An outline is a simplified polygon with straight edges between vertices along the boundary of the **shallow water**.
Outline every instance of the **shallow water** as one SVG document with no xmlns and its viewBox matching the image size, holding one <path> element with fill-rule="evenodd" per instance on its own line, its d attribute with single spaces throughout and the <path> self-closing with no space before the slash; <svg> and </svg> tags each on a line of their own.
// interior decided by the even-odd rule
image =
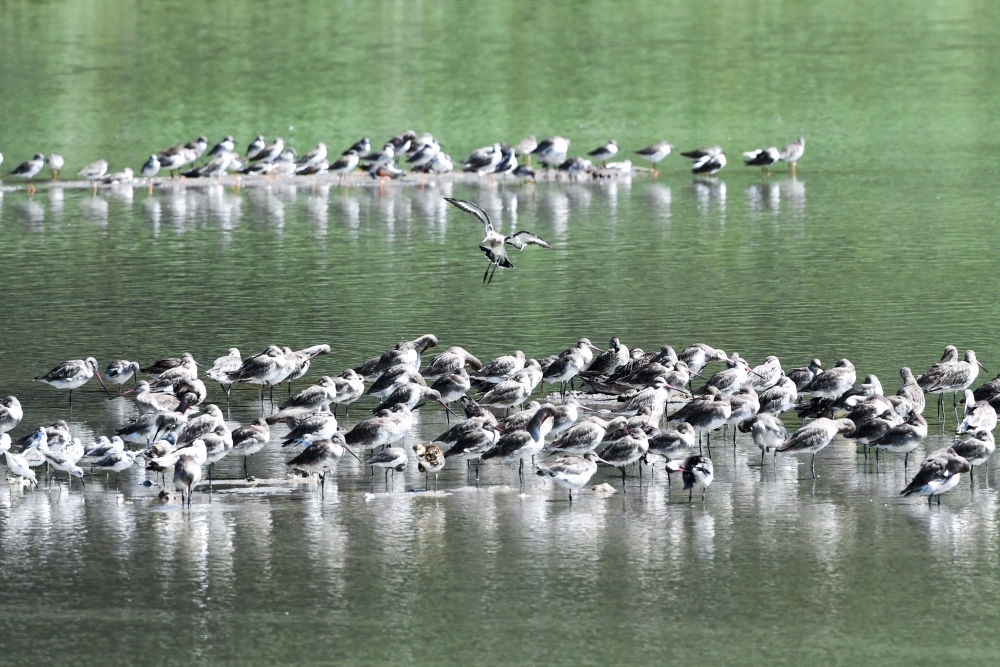
<svg viewBox="0 0 1000 667">
<path fill-rule="evenodd" d="M 36 151 L 63 151 L 69 175 L 98 156 L 136 169 L 151 151 L 197 136 L 283 134 L 303 152 L 322 139 L 334 149 L 367 134 L 376 142 L 408 128 L 433 130 L 457 159 L 484 143 L 561 133 L 582 153 L 614 135 L 625 153 L 665 137 L 684 148 L 722 142 L 731 163 L 716 179 L 693 179 L 681 157 L 668 157 L 657 180 L 645 175 L 599 183 L 432 183 L 378 188 L 278 182 L 258 188 L 166 186 L 97 192 L 43 188 L 31 199 L 6 178 L 0 202 L 0 244 L 4 281 L 0 327 L 0 395 L 17 394 L 27 413 L 15 436 L 68 414 L 67 394 L 30 380 L 65 358 L 128 358 L 144 363 L 189 350 L 205 364 L 235 345 L 248 355 L 273 342 L 297 348 L 324 341 L 333 347 L 296 386 L 343 369 L 427 331 L 484 359 L 518 348 L 533 356 L 551 355 L 586 335 L 600 345 L 613 335 L 645 349 L 707 341 L 757 362 L 774 352 L 786 367 L 847 357 L 895 392 L 900 366 L 926 369 L 948 342 L 972 350 L 995 373 L 996 272 L 988 240 L 995 225 L 995 116 L 996 8 L 976 2 L 923 6 L 757 3 L 576 3 L 535 8 L 502 1 L 469 13 L 454 5 L 383 2 L 287 9 L 273 3 L 220 3 L 208 14 L 146 4 L 76 8 L 57 3 L 14 3 L 5 10 L 0 37 L 11 57 L 0 75 L 2 95 L 4 172 Z M 766 460 L 740 434 L 736 448 L 713 445 L 716 480 L 702 503 L 668 486 L 662 467 L 630 479 L 624 496 L 616 470 L 598 470 L 616 493 L 581 491 L 569 505 L 565 491 L 503 464 L 484 463 L 478 485 L 450 462 L 430 494 L 412 462 L 391 486 L 347 460 L 327 487 L 273 485 L 291 456 L 276 436 L 249 464 L 260 486 L 197 491 L 191 510 L 157 502 L 141 471 L 19 492 L 0 487 L 0 628 L 6 661 L 28 665 L 63 655 L 83 663 L 184 663 L 647 664 L 652 662 L 904 664 L 943 659 L 985 662 L 998 654 L 988 639 L 948 629 L 957 618 L 996 623 L 997 478 L 983 469 L 930 509 L 922 499 L 898 497 L 908 477 L 891 454 L 879 469 L 839 439 L 817 457 L 818 480 L 809 479 L 808 457 Z M 515 267 L 483 288 L 478 223 L 445 204 L 443 195 L 478 201 L 506 228 L 530 228 L 555 246 L 514 254 Z M 89 385 L 74 393 L 72 430 L 84 439 L 109 432 L 134 414 L 134 407 Z M 781 165 L 769 179 L 739 164 L 739 151 L 801 135 L 809 141 L 795 179 Z M 252 421 L 262 410 L 253 388 L 236 388 L 228 416 L 233 424 Z M 407 446 L 445 430 L 441 409 L 423 409 Z M 950 428 L 931 423 L 931 437 L 910 459 L 947 443 Z M 242 460 L 228 457 L 215 467 L 219 480 L 242 478 Z M 341 423 L 352 426 L 372 404 L 363 401 Z M 257 47 L 261 25 L 271 26 L 267 49 Z"/>
</svg>

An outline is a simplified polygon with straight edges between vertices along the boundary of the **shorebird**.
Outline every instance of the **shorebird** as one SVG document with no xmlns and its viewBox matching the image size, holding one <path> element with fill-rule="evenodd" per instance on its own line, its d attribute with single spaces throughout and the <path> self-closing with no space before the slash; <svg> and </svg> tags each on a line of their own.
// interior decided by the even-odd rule
<svg viewBox="0 0 1000 667">
<path fill-rule="evenodd" d="M 601 162 L 603 166 L 613 157 L 618 153 L 618 145 L 616 140 L 612 139 L 604 144 L 587 153 L 593 160 Z"/>
<path fill-rule="evenodd" d="M 406 466 L 407 460 L 407 455 L 405 449 L 395 446 L 390 446 L 378 453 L 367 461 L 367 465 L 371 466 L 372 476 L 374 476 L 374 467 L 379 467 L 385 469 L 385 482 L 388 487 L 389 484 L 389 476 L 391 472 L 394 479 L 395 472 L 403 472 Z"/>
<path fill-rule="evenodd" d="M 121 396 L 121 386 L 131 378 L 137 384 L 137 374 L 140 370 L 140 364 L 130 361 L 122 359 L 117 359 L 110 362 L 106 368 L 105 375 L 109 382 L 118 386 L 118 392 Z"/>
<path fill-rule="evenodd" d="M 296 161 L 296 173 L 301 173 L 325 160 L 328 154 L 327 145 L 323 142 L 318 142 L 316 146 Z"/>
<path fill-rule="evenodd" d="M 714 175 L 726 165 L 726 157 L 722 150 L 721 146 L 714 146 L 683 152 L 680 154 L 692 160 L 692 173 L 701 174 Z"/>
<path fill-rule="evenodd" d="M 986 463 L 988 473 L 988 458 L 994 454 L 996 447 L 992 430 L 978 429 L 963 434 L 958 442 L 952 446 L 956 453 L 970 462 L 970 479 L 974 484 L 973 468 Z"/>
<path fill-rule="evenodd" d="M 482 370 L 483 364 L 479 359 L 460 346 L 451 346 L 431 360 L 422 373 L 425 378 L 434 379 L 442 375 L 458 372 L 468 366 L 475 370 Z"/>
<path fill-rule="evenodd" d="M 229 376 L 237 371 L 242 364 L 241 354 L 238 348 L 230 347 L 227 355 L 215 359 L 213 365 L 205 373 L 207 377 L 217 382 L 226 394 L 228 403 L 232 384 L 232 381 Z"/>
<path fill-rule="evenodd" d="M 92 184 L 92 188 L 95 192 L 98 182 L 104 177 L 108 169 L 108 162 L 102 158 L 83 167 L 77 174 L 85 179 L 90 180 Z"/>
<path fill-rule="evenodd" d="M 780 160 L 780 153 L 777 148 L 773 147 L 762 148 L 743 152 L 745 165 L 750 166 L 760 166 L 763 173 L 769 175 L 771 167 Z"/>
<path fill-rule="evenodd" d="M 402 404 L 398 404 L 356 424 L 344 436 L 347 444 L 357 449 L 372 449 L 377 447 L 390 445 L 404 438 L 409 432 L 413 422 L 413 414 L 407 406 Z"/>
<path fill-rule="evenodd" d="M 928 506 L 936 495 L 939 506 L 940 504 L 940 495 L 953 488 L 960 482 L 960 473 L 971 472 L 971 466 L 968 460 L 957 454 L 953 448 L 943 448 L 931 453 L 921 464 L 919 471 L 906 487 L 899 494 L 905 496 L 913 494 L 919 494 L 928 495 Z"/>
<path fill-rule="evenodd" d="M 793 368 L 786 373 L 787 377 L 795 384 L 797 391 L 801 391 L 806 386 L 821 372 L 824 370 L 821 361 L 817 358 L 812 358 L 808 365 L 809 366 Z"/>
<path fill-rule="evenodd" d="M 794 407 L 798 397 L 798 392 L 794 381 L 787 376 L 782 376 L 773 386 L 760 392 L 759 396 L 760 406 L 759 412 L 766 412 L 777 415 Z"/>
<path fill-rule="evenodd" d="M 72 409 L 72 390 L 83 385 L 96 375 L 96 376 L 110 399 L 110 394 L 99 372 L 97 361 L 92 357 L 65 361 L 43 375 L 38 376 L 33 379 L 42 382 L 59 389 L 69 389 L 69 395 L 70 409 Z"/>
<path fill-rule="evenodd" d="M 980 368 L 984 368 L 977 358 L 975 353 L 972 349 L 967 351 L 962 361 L 952 360 L 951 350 L 954 346 L 948 346 L 941 360 L 916 379 L 919 386 L 928 394 L 938 394 L 938 404 L 939 414 L 943 415 L 943 393 L 953 393 L 953 404 L 957 411 L 957 393 L 965 390 L 976 380 Z"/>
<path fill-rule="evenodd" d="M 45 158 L 42 154 L 37 153 L 30 159 L 23 162 L 8 174 L 27 181 L 27 193 L 32 196 L 35 193 L 36 189 L 32 181 L 44 167 L 45 163 Z"/>
<path fill-rule="evenodd" d="M 660 141 L 637 151 L 636 154 L 640 156 L 645 160 L 650 162 L 652 166 L 654 178 L 658 176 L 657 164 L 669 155 L 674 146 L 669 141 Z"/>
<path fill-rule="evenodd" d="M 970 431 L 981 430 L 993 432 L 997 425 L 998 418 L 996 410 L 988 400 L 975 401 L 973 390 L 965 389 L 964 394 L 965 409 L 963 419 L 956 430 L 957 435 Z"/>
<path fill-rule="evenodd" d="M 263 449 L 270 439 L 270 430 L 267 422 L 263 417 L 259 417 L 251 423 L 236 429 L 232 431 L 233 450 L 240 454 L 244 457 L 244 475 L 249 477 L 248 468 L 248 458 Z"/>
<path fill-rule="evenodd" d="M 537 144 L 531 154 L 537 156 L 538 160 L 547 168 L 562 164 L 566 159 L 570 144 L 570 140 L 559 136 L 555 136 L 543 140 Z"/>
<path fill-rule="evenodd" d="M 207 158 L 214 158 L 225 153 L 229 153 L 236 152 L 234 138 L 230 135 L 226 135 L 216 144 L 212 148 L 206 155 Z"/>
<path fill-rule="evenodd" d="M 679 468 L 684 484 L 683 489 L 689 491 L 689 503 L 692 502 L 694 488 L 700 488 L 702 493 L 702 500 L 704 501 L 706 491 L 714 479 L 714 467 L 712 461 L 703 455 L 696 454 L 687 458 Z M 672 468 L 669 462 L 667 468 L 669 472 Z"/>
<path fill-rule="evenodd" d="M 360 162 L 359 152 L 352 148 L 345 153 L 328 167 L 328 173 L 332 173 L 337 174 L 340 178 L 340 184 L 343 186 L 348 184 L 348 177 L 358 166 Z"/>
<path fill-rule="evenodd" d="M 855 425 L 850 419 L 833 420 L 823 417 L 807 424 L 799 429 L 781 445 L 774 449 L 775 455 L 780 452 L 799 453 L 807 453 L 812 455 L 810 466 L 813 478 L 816 477 L 814 464 L 816 454 L 830 443 L 837 434 L 849 435 L 854 433 Z"/>
<path fill-rule="evenodd" d="M 569 502 L 572 503 L 572 494 L 574 489 L 580 489 L 585 486 L 597 470 L 597 462 L 602 459 L 592 450 L 579 455 L 569 454 L 536 465 L 536 475 L 551 477 L 555 482 L 569 491 Z"/>
<path fill-rule="evenodd" d="M 57 181 L 60 170 L 64 167 L 65 161 L 62 155 L 53 152 L 48 155 L 46 159 L 47 166 L 49 167 L 53 181 Z"/>
<path fill-rule="evenodd" d="M 780 152 L 780 159 L 785 162 L 789 163 L 791 172 L 794 177 L 797 163 L 804 154 L 805 141 L 804 137 L 800 137 L 795 141 L 791 142 L 783 147 Z"/>
<path fill-rule="evenodd" d="M 627 493 L 626 480 L 626 466 L 635 463 L 644 457 L 648 451 L 649 446 L 647 434 L 640 425 L 634 424 L 626 427 L 624 434 L 607 443 L 599 453 L 600 459 L 609 465 L 619 468 L 621 472 L 623 493 Z"/>
<path fill-rule="evenodd" d="M 498 356 L 490 361 L 480 370 L 472 374 L 473 379 L 492 384 L 497 384 L 509 379 L 516 373 L 523 369 L 525 364 L 526 359 L 522 350 L 516 350 L 511 354 Z"/>
<path fill-rule="evenodd" d="M 907 421 L 890 427 L 884 434 L 869 443 L 876 450 L 876 464 L 878 464 L 878 450 L 883 449 L 898 453 L 904 453 L 904 473 L 907 466 L 909 454 L 928 436 L 928 425 L 926 421 L 919 413 L 913 412 Z"/>
<path fill-rule="evenodd" d="M 181 492 L 181 502 L 182 506 L 186 505 L 190 507 L 193 487 L 201 480 L 202 473 L 201 466 L 203 462 L 199 462 L 194 455 L 187 453 L 180 453 L 174 465 L 173 483 L 175 489 Z"/>
<path fill-rule="evenodd" d="M 741 422 L 737 427 L 742 433 L 750 432 L 753 442 L 761 449 L 761 466 L 764 466 L 764 454 L 782 445 L 787 438 L 787 430 L 784 424 L 776 415 L 769 412 L 761 412 L 756 415 Z"/>
<path fill-rule="evenodd" d="M 545 438 L 550 431 L 554 422 L 555 410 L 550 406 L 542 406 L 536 412 L 525 428 L 505 432 L 492 448 L 482 454 L 481 459 L 499 458 L 503 460 L 510 460 L 517 459 L 519 463 L 519 479 L 523 484 L 523 469 L 524 457 L 529 456 L 533 457 L 543 449 Z"/>
<path fill-rule="evenodd" d="M 23 418 L 23 409 L 18 399 L 13 394 L 0 399 L 0 433 L 5 433 L 11 430 L 19 424 Z"/>
<path fill-rule="evenodd" d="M 483 277 L 483 283 L 491 282 L 493 276 L 490 272 L 491 266 L 494 274 L 497 267 L 506 268 L 513 268 L 506 251 L 506 245 L 510 245 L 521 251 L 527 245 L 537 245 L 541 247 L 551 249 L 551 245 L 530 231 L 520 230 L 505 236 L 498 232 L 486 212 L 476 204 L 466 201 L 445 197 L 446 201 L 461 210 L 477 217 L 484 225 L 486 234 L 479 246 L 490 262 Z"/>
<path fill-rule="evenodd" d="M 441 448 L 435 445 L 415 444 L 413 449 L 417 457 L 418 465 L 418 471 L 425 473 L 425 488 L 427 485 L 427 480 L 430 473 L 435 473 L 435 492 L 437 488 L 438 473 L 445 467 L 445 457 Z"/>
<path fill-rule="evenodd" d="M 313 439 L 301 453 L 286 464 L 292 468 L 310 474 L 315 474 L 320 478 L 321 494 L 325 495 L 325 479 L 328 472 L 334 468 L 342 457 L 345 451 L 349 453 L 361 463 L 361 460 L 350 446 L 346 444 L 343 434 L 338 432 L 329 439 Z"/>
</svg>

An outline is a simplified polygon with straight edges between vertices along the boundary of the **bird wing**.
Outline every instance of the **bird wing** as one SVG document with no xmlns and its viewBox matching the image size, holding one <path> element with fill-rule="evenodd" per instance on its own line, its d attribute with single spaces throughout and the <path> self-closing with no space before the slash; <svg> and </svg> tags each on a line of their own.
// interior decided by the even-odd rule
<svg viewBox="0 0 1000 667">
<path fill-rule="evenodd" d="M 486 212 L 479 206 L 470 202 L 448 197 L 444 197 L 446 201 L 462 211 L 469 213 L 477 217 L 480 221 L 484 223 L 487 233 L 495 231 L 494 226 Z"/>
<path fill-rule="evenodd" d="M 505 242 L 521 251 L 527 245 L 537 245 L 541 247 L 552 249 L 551 245 L 530 231 L 520 230 L 511 235 L 505 237 Z"/>
</svg>

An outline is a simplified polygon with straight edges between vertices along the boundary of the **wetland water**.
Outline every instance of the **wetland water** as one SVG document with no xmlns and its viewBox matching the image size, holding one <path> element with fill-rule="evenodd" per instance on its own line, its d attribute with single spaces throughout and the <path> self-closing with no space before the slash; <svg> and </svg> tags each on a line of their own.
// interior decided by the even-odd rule
<svg viewBox="0 0 1000 667">
<path fill-rule="evenodd" d="M 144 363 L 187 350 L 206 363 L 235 345 L 248 354 L 272 344 L 333 346 L 298 385 L 340 371 L 424 331 L 467 348 L 482 359 L 517 349 L 542 357 L 587 336 L 602 345 L 614 334 L 633 347 L 708 341 L 757 363 L 772 352 L 788 367 L 846 357 L 896 391 L 899 366 L 928 367 L 947 343 L 976 350 L 991 374 L 998 371 L 995 179 L 997 9 L 985 2 L 906 6 L 777 3 L 577 3 L 536 7 L 501 1 L 473 13 L 449 4 L 368 3 L 299 9 L 267 3 L 221 3 L 210 16 L 152 4 L 115 3 L 98 13 L 56 3 L 15 3 L 5 8 L 0 33 L 11 55 L 1 73 L 4 171 L 37 151 L 61 150 L 68 175 L 99 156 L 137 169 L 150 152 L 197 136 L 233 134 L 242 147 L 257 133 L 286 134 L 302 152 L 321 140 L 344 147 L 365 133 L 378 142 L 407 128 L 434 131 L 458 160 L 482 144 L 560 133 L 582 154 L 614 135 L 625 153 L 666 137 L 683 148 L 722 143 L 731 163 L 716 179 L 694 179 L 676 154 L 661 164 L 661 175 L 598 183 L 466 184 L 339 189 L 296 182 L 246 189 L 163 187 L 154 191 L 4 190 L 0 202 L 3 317 L 0 321 L 0 395 L 17 394 L 27 413 L 15 436 L 68 414 L 66 394 L 30 380 L 64 359 L 129 357 Z M 897 495 L 907 480 L 895 456 L 878 471 L 841 440 L 817 456 L 818 481 L 809 479 L 807 458 L 781 457 L 759 469 L 757 451 L 741 434 L 736 449 L 713 449 L 717 477 L 704 502 L 689 503 L 662 475 L 629 480 L 628 496 L 580 492 L 571 506 L 563 491 L 529 474 L 522 490 L 511 466 L 486 462 L 478 488 L 451 462 L 430 494 L 412 462 L 390 492 L 356 463 L 344 461 L 324 497 L 309 487 L 197 492 L 191 511 L 156 503 L 135 468 L 117 482 L 88 474 L 87 485 L 0 494 L 0 635 L 6 664 L 33 664 L 59 656 L 81 662 L 447 664 L 769 663 L 920 664 L 943 659 L 983 664 L 997 660 L 996 642 L 963 629 L 964 618 L 989 629 L 997 620 L 997 476 L 990 472 L 973 491 L 966 479 L 936 507 Z M 481 286 L 480 226 L 442 201 L 443 195 L 478 201 L 507 227 L 532 229 L 556 247 L 515 254 L 516 268 Z M 89 384 L 76 394 L 71 426 L 82 439 L 108 432 L 135 413 L 127 399 L 107 400 Z M 780 166 L 769 180 L 738 163 L 739 150 L 789 141 L 801 133 L 809 140 L 795 180 Z M 258 479 L 280 476 L 291 454 L 274 441 L 250 463 Z M 246 424 L 262 411 L 252 388 L 234 389 L 229 421 Z M 441 410 L 424 410 L 406 446 L 445 430 Z M 216 466 L 217 478 L 239 478 L 243 461 L 229 457 Z M 946 442 L 946 430 L 932 422 L 931 437 L 911 459 Z M 277 33 L 268 50 L 253 48 L 262 20 Z M 592 481 L 617 483 L 617 472 L 602 467 Z M 371 403 L 358 403 L 343 424 L 351 426 Z"/>
</svg>

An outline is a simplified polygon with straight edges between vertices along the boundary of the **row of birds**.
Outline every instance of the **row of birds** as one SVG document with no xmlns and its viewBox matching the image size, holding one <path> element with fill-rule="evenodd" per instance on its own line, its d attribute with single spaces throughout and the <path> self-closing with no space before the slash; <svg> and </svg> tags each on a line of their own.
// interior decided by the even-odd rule
<svg viewBox="0 0 1000 667">
<path fill-rule="evenodd" d="M 190 352 L 145 366 L 119 359 L 108 364 L 103 377 L 94 358 L 66 361 L 34 379 L 71 393 L 96 376 L 112 398 L 103 378 L 121 388 L 130 378 L 139 418 L 88 445 L 71 436 L 65 420 L 34 429 L 15 443 L 8 434 L 25 416 L 16 396 L 0 400 L 0 443 L 11 479 L 37 482 L 32 468 L 45 463 L 69 476 L 84 477 L 79 462 L 87 456 L 95 466 L 120 472 L 142 459 L 151 470 L 174 469 L 174 485 L 188 504 L 202 469 L 234 451 L 248 458 L 271 442 L 270 425 L 286 423 L 282 444 L 304 447 L 288 466 L 324 479 L 343 455 L 381 448 L 366 464 L 401 471 L 411 455 L 396 444 L 412 432 L 414 411 L 429 401 L 443 406 L 450 419 L 452 402 L 460 400 L 466 417 L 426 444 L 413 447 L 421 472 L 438 474 L 449 458 L 461 457 L 476 463 L 494 458 L 519 463 L 519 478 L 523 481 L 524 460 L 548 451 L 554 456 L 536 464 L 535 471 L 572 491 L 586 486 L 600 462 L 620 469 L 624 491 L 627 466 L 662 457 L 669 472 L 681 472 L 689 495 L 712 484 L 710 433 L 725 426 L 747 432 L 761 452 L 761 466 L 768 451 L 811 454 L 811 470 L 815 477 L 815 456 L 839 435 L 875 449 L 903 453 L 907 457 L 927 436 L 925 393 L 938 396 L 941 412 L 945 393 L 965 392 L 965 407 L 953 446 L 930 453 L 902 494 L 926 494 L 929 501 L 957 485 L 961 474 L 987 461 L 995 449 L 994 436 L 1000 402 L 1000 376 L 972 391 L 981 364 L 970 349 L 960 361 L 956 347 L 948 345 L 941 358 L 917 378 L 908 367 L 901 368 L 902 387 L 893 395 L 886 395 L 877 377 L 870 374 L 859 383 L 854 365 L 847 358 L 826 369 L 817 358 L 807 366 L 786 371 L 773 354 L 753 368 L 744 358 L 698 342 L 679 353 L 664 345 L 656 354 L 627 348 L 616 336 L 603 351 L 584 337 L 565 351 L 542 360 L 529 359 L 519 350 L 484 363 L 460 346 L 451 346 L 423 366 L 422 355 L 439 341 L 429 333 L 401 343 L 336 377 L 324 376 L 251 424 L 230 430 L 218 405 L 204 404 L 208 391 Z M 306 375 L 314 357 L 331 352 L 329 345 L 319 344 L 296 351 L 274 345 L 244 360 L 236 347 L 206 370 L 205 377 L 219 383 L 228 397 L 234 382 L 260 385 L 262 408 L 266 390 Z M 379 399 L 370 416 L 343 430 L 335 413 L 367 395 Z M 529 401 L 542 382 L 560 385 L 561 403 Z M 591 394 L 614 398 L 613 409 L 595 410 L 579 402 Z M 805 422 L 790 435 L 780 416 L 794 408 Z M 727 367 L 706 377 L 706 366 L 723 361 Z M 582 391 L 567 395 L 568 383 L 580 381 Z M 139 444 L 143 449 L 128 451 L 125 442 Z M 704 380 L 692 390 L 693 376 Z"/>
<path fill-rule="evenodd" d="M 294 175 L 311 175 L 330 173 L 345 177 L 360 168 L 377 178 L 397 178 L 406 173 L 398 166 L 402 159 L 416 172 L 431 174 L 449 173 L 456 168 L 454 160 L 442 150 L 440 142 L 432 135 L 407 131 L 392 138 L 379 150 L 373 150 L 369 138 L 362 138 L 332 160 L 325 143 L 321 142 L 301 157 L 279 137 L 269 143 L 259 134 L 241 154 L 237 152 L 234 138 L 228 134 L 208 151 L 209 142 L 205 136 L 151 154 L 139 171 L 142 178 L 151 179 L 164 171 L 189 177 L 218 178 L 227 173 Z M 513 146 L 498 142 L 475 150 L 458 166 L 464 171 L 484 175 L 511 174 L 528 179 L 536 175 L 530 163 L 533 157 L 547 168 L 554 167 L 571 174 L 604 174 L 631 171 L 631 161 L 610 162 L 619 152 L 617 141 L 613 139 L 587 153 L 587 157 L 569 157 L 570 139 L 556 136 L 539 141 L 532 135 Z M 780 149 L 773 146 L 744 152 L 745 163 L 766 170 L 781 161 L 787 162 L 793 172 L 804 152 L 805 140 L 801 137 Z M 66 162 L 61 155 L 37 153 L 10 171 L 8 175 L 28 182 L 29 193 L 34 191 L 33 181 L 47 165 L 55 181 Z M 77 175 L 95 184 L 132 183 L 136 173 L 129 167 L 110 173 L 108 161 L 100 158 L 81 169 Z M 727 160 L 722 148 L 718 145 L 680 153 L 692 161 L 692 173 L 713 175 L 726 166 Z M 659 164 L 675 147 L 668 141 L 661 141 L 634 152 L 649 163 L 655 175 Z M 602 171 L 595 169 L 595 163 L 600 163 Z M 204 155 L 206 161 L 195 166 Z"/>
</svg>

